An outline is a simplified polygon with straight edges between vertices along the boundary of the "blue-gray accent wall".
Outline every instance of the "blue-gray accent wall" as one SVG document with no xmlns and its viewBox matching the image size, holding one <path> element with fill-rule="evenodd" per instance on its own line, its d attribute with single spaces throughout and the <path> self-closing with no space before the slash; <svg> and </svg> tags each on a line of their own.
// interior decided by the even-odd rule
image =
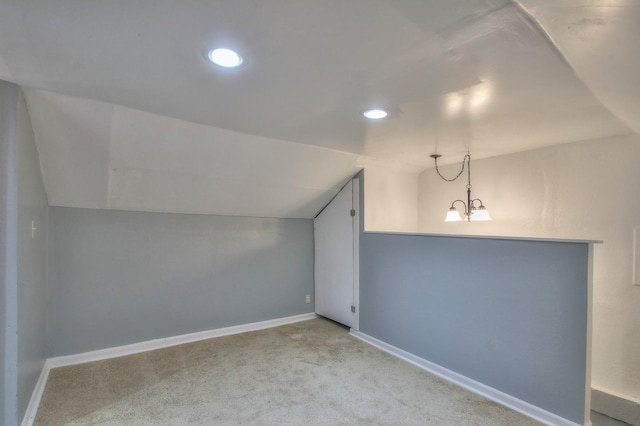
<svg viewBox="0 0 640 426">
<path fill-rule="evenodd" d="M 18 402 L 19 418 L 23 417 L 47 357 L 47 311 L 48 289 L 47 275 L 48 261 L 48 203 L 40 167 L 40 163 L 33 132 L 24 98 L 20 92 L 18 104 L 17 137 L 18 190 L 17 195 L 18 216 L 17 220 L 18 264 L 18 376 Z"/>
<path fill-rule="evenodd" d="M 47 352 L 46 328 L 47 296 L 47 236 L 48 208 L 35 141 L 26 105 L 19 87 L 13 84 L 0 81 L 0 157 L 2 161 L 0 176 L 0 252 L 2 256 L 2 283 L 0 299 L 2 303 L 2 328 L 1 337 L 2 383 L 0 391 L 3 425 L 17 425 L 23 417 L 35 386 L 43 368 Z M 36 228 L 32 233 L 32 221 Z"/>
<path fill-rule="evenodd" d="M 8 425 L 17 424 L 17 279 L 17 248 L 16 235 L 17 209 L 16 160 L 15 127 L 16 123 L 18 87 L 0 80 L 0 274 L 0 339 L 0 365 L 1 369 L 0 380 L 0 423 Z"/>
<path fill-rule="evenodd" d="M 305 304 L 305 294 L 313 294 L 313 223 L 307 219 L 278 219 L 94 210 L 74 208 L 50 207 L 52 253 L 50 259 L 50 337 L 52 356 L 73 354 L 195 332 L 313 312 L 313 304 Z"/>
<path fill-rule="evenodd" d="M 584 414 L 587 321 L 588 245 L 584 244 L 400 235 L 366 234 L 361 235 L 360 331 L 420 357 L 572 421 L 582 423 Z"/>
<path fill-rule="evenodd" d="M 584 423 L 587 361 L 588 291 L 590 278 L 589 243 L 583 243 L 372 233 L 366 233 L 360 226 L 360 332 L 538 407 L 579 424 Z M 362 224 L 364 204 L 363 195 L 364 177 L 361 172 L 360 218 Z"/>
</svg>

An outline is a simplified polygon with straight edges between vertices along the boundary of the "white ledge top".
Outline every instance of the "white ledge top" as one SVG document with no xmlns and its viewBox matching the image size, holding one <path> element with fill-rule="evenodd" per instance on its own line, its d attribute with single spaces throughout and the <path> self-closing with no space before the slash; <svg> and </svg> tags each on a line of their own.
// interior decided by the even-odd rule
<svg viewBox="0 0 640 426">
<path fill-rule="evenodd" d="M 527 241 L 547 242 L 568 243 L 597 244 L 603 243 L 602 240 L 569 239 L 553 238 L 529 237 L 505 236 L 477 235 L 455 234 L 422 233 L 414 232 L 373 231 L 365 230 L 364 233 L 369 234 L 403 235 L 412 236 L 442 237 L 449 238 L 481 239 L 504 240 Z"/>
</svg>

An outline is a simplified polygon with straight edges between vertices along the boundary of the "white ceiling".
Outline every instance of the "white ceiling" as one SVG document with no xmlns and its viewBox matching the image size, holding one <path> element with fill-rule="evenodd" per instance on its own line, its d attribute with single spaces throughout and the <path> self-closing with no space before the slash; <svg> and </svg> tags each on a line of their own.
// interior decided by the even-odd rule
<svg viewBox="0 0 640 426">
<path fill-rule="evenodd" d="M 97 208 L 278 217 L 313 217 L 360 167 L 375 164 L 414 174 L 432 165 L 429 153 L 444 153 L 443 163 L 459 161 L 468 148 L 476 158 L 640 131 L 640 3 L 636 0 L 523 0 L 519 3 L 503 0 L 268 0 L 240 0 L 36 1 L 0 0 L 0 78 L 23 85 L 40 155 L 50 205 Z M 209 49 L 221 46 L 236 48 L 246 60 L 240 69 L 219 69 L 205 59 Z M 376 123 L 362 118 L 361 112 L 372 105 L 390 109 L 391 117 Z"/>
</svg>

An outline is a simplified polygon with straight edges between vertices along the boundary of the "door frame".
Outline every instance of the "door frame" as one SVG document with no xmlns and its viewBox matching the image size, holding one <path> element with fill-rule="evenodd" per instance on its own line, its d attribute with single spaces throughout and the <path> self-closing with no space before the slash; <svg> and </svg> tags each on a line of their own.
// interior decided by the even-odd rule
<svg viewBox="0 0 640 426">
<path fill-rule="evenodd" d="M 316 227 L 315 222 L 322 214 L 336 199 L 342 192 L 350 188 L 351 196 L 351 201 L 350 208 L 356 212 L 351 218 L 351 249 L 352 247 L 351 260 L 352 273 L 351 280 L 351 291 L 349 304 L 355 307 L 355 312 L 351 313 L 350 328 L 353 331 L 359 331 L 360 306 L 359 283 L 359 244 L 361 216 L 360 207 L 360 187 L 358 178 L 352 178 L 342 186 L 338 192 L 314 218 L 314 235 L 315 237 Z M 317 297 L 317 272 L 315 269 L 318 265 L 315 261 L 318 254 L 314 252 L 314 291 Z M 317 299 L 316 297 L 314 309 L 317 313 Z M 314 251 L 318 249 L 314 237 Z M 317 315 L 322 316 L 322 313 Z"/>
<path fill-rule="evenodd" d="M 360 305 L 360 300 L 359 285 L 360 281 L 359 276 L 359 257 L 360 223 L 361 212 L 360 197 L 359 198 L 360 191 L 359 178 L 354 178 L 351 180 L 352 186 L 352 208 L 356 211 L 353 222 L 353 269 L 354 273 L 353 282 L 353 303 L 356 308 L 354 319 L 354 325 L 351 330 L 359 331 Z"/>
</svg>

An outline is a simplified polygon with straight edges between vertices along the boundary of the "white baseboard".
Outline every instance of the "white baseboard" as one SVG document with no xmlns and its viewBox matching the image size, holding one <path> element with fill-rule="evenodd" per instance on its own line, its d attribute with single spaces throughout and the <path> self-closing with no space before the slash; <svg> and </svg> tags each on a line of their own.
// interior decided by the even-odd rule
<svg viewBox="0 0 640 426">
<path fill-rule="evenodd" d="M 351 330 L 350 334 L 359 339 L 367 343 L 435 375 L 472 392 L 519 412 L 533 419 L 548 425 L 561 426 L 580 426 L 576 423 L 568 420 L 521 400 L 462 375 L 431 362 L 358 331 Z M 585 425 L 590 425 L 590 420 L 586 418 Z"/>
<path fill-rule="evenodd" d="M 51 358 L 48 360 L 51 368 L 66 366 L 102 360 L 144 352 L 207 339 L 275 327 L 316 318 L 318 316 L 314 313 L 308 313 L 294 316 L 235 326 L 158 339 L 137 343 L 78 354 Z"/>
<path fill-rule="evenodd" d="M 41 371 L 39 378 L 32 393 L 31 397 L 24 416 L 22 421 L 21 426 L 31 426 L 35 418 L 37 411 L 39 405 L 45 388 L 49 373 L 50 367 L 48 364 L 48 360 L 46 360 Z"/>
<path fill-rule="evenodd" d="M 67 366 L 119 357 L 208 339 L 247 332 L 260 330 L 317 318 L 316 313 L 309 313 L 299 315 L 241 325 L 199 332 L 159 339 L 78 354 L 51 358 L 46 360 L 38 381 L 35 387 L 22 422 L 20 426 L 31 426 L 36 416 L 37 410 L 42 397 L 49 373 L 52 368 Z"/>
<path fill-rule="evenodd" d="M 624 395 L 615 392 L 607 389 L 592 385 L 591 405 L 593 410 L 606 415 L 615 419 L 620 420 L 633 425 L 640 425 L 640 400 Z"/>
</svg>

